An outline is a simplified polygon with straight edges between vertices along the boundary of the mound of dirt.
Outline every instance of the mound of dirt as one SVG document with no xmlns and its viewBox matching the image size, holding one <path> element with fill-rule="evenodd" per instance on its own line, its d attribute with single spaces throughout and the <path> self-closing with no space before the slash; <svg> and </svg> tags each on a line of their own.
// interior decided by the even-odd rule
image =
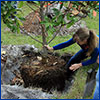
<svg viewBox="0 0 100 100">
<path fill-rule="evenodd" d="M 65 81 L 66 81 L 68 77 L 66 71 L 65 65 L 72 55 L 68 54 L 65 55 L 67 56 L 63 55 L 65 56 L 60 56 L 49 54 L 48 55 L 47 59 L 46 57 L 46 61 L 45 65 L 43 62 L 42 64 L 42 59 L 43 59 L 41 55 L 40 55 L 35 58 L 33 58 L 31 57 L 29 61 L 25 63 L 25 61 L 22 65 L 20 69 L 21 75 L 22 78 L 24 82 L 24 86 L 26 87 L 31 86 L 36 87 L 40 87 L 45 91 L 49 91 L 53 89 L 57 89 L 59 91 L 63 91 L 65 87 Z"/>
<path fill-rule="evenodd" d="M 31 12 L 31 13 L 24 18 L 26 19 L 23 23 L 23 27 L 19 27 L 23 30 L 23 29 L 30 33 L 34 34 L 35 35 L 41 35 L 42 33 L 41 26 L 39 22 L 40 17 L 38 13 Z"/>
</svg>

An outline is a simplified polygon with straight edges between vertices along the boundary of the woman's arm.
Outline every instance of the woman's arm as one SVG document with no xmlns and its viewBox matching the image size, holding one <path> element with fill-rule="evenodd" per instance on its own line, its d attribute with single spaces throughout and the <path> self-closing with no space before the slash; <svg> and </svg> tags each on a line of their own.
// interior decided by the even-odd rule
<svg viewBox="0 0 100 100">
<path fill-rule="evenodd" d="M 75 43 L 72 37 L 71 39 L 65 42 L 59 44 L 55 46 L 53 46 L 53 49 L 56 50 L 64 48 L 69 46 L 74 43 Z"/>
<path fill-rule="evenodd" d="M 99 49 L 97 48 L 95 48 L 91 56 L 91 59 L 90 59 L 86 61 L 82 62 L 82 66 L 86 66 L 92 64 L 96 62 L 99 52 Z"/>
<path fill-rule="evenodd" d="M 59 44 L 55 46 L 51 47 L 49 45 L 45 45 L 46 48 L 51 51 L 61 49 L 67 47 L 72 44 L 76 42 L 73 41 L 73 38 L 71 38 L 71 39 L 65 42 Z"/>
<path fill-rule="evenodd" d="M 81 63 L 72 64 L 69 69 L 74 71 L 81 67 L 82 66 L 86 66 L 94 63 L 98 60 L 97 59 L 99 53 L 99 49 L 97 48 L 95 48 L 95 49 L 91 56 L 91 59 L 88 60 Z"/>
</svg>

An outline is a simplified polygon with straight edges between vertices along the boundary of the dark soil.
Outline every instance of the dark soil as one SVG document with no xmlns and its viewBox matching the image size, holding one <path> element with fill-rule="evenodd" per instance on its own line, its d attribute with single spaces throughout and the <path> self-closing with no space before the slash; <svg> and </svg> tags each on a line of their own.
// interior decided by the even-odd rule
<svg viewBox="0 0 100 100">
<path fill-rule="evenodd" d="M 52 90 L 53 89 L 57 89 L 59 91 L 63 91 L 65 87 L 65 82 L 68 78 L 70 76 L 67 76 L 66 70 L 65 66 L 68 61 L 72 55 L 68 54 L 64 54 L 63 56 L 60 56 L 56 54 L 51 54 L 53 53 L 47 55 L 49 56 L 46 59 L 46 63 L 42 63 L 43 58 L 42 57 L 41 55 L 40 55 L 33 57 L 32 56 L 28 57 L 28 60 L 25 60 L 22 65 L 20 69 L 21 75 L 22 78 L 24 82 L 24 86 L 27 87 L 31 86 L 36 87 L 41 87 L 43 90 L 48 91 Z M 27 56 L 25 56 L 24 59 L 27 59 Z"/>
</svg>

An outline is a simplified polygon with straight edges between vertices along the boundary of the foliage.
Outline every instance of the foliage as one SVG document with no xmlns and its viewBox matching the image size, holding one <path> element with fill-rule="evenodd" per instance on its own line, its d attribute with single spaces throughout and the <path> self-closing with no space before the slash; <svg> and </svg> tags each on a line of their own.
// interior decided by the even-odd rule
<svg viewBox="0 0 100 100">
<path fill-rule="evenodd" d="M 14 6 L 16 3 L 16 1 L 1 1 L 1 17 L 3 20 L 3 21 L 7 26 L 7 27 L 11 29 L 11 31 L 15 33 L 15 32 L 20 33 L 20 31 L 19 27 L 23 25 L 21 21 L 26 19 L 24 19 L 24 18 L 19 16 L 17 13 L 19 10 L 21 13 L 21 9 L 20 8 L 24 5 L 22 4 L 24 3 L 20 2 L 19 8 L 15 8 L 15 6 Z"/>
<path fill-rule="evenodd" d="M 96 5 L 100 2 L 96 1 L 82 1 L 84 2 L 78 1 L 70 1 L 72 2 L 68 1 L 70 2 L 62 1 L 63 2 L 61 3 L 61 1 L 56 1 L 52 3 L 56 4 L 59 3 L 61 4 L 60 7 L 61 8 L 54 8 L 53 11 L 54 15 L 52 19 L 50 19 L 46 16 L 44 17 L 44 21 L 41 22 L 41 24 L 45 24 L 46 30 L 47 31 L 49 31 L 53 33 L 56 31 L 55 27 L 60 25 L 64 26 L 62 25 L 67 25 L 67 29 L 68 28 L 74 24 L 80 19 L 78 18 L 84 18 L 88 16 L 91 18 L 93 18 L 93 10 L 97 11 L 98 13 L 99 11 L 99 5 Z M 71 12 L 74 10 L 75 11 L 76 9 L 79 13 L 77 15 Z M 70 21 L 67 23 L 64 21 L 65 16 L 67 19 L 68 20 Z M 61 9 L 64 7 L 64 11 L 62 13 Z M 67 4 L 67 6 L 64 6 L 65 5 Z M 72 6 L 69 5 L 71 4 Z M 50 3 L 49 1 L 48 3 Z"/>
<path fill-rule="evenodd" d="M 52 38 L 52 39 L 47 42 L 43 43 L 44 44 L 49 44 L 56 36 L 59 32 L 62 27 L 66 25 L 66 28 L 69 28 L 77 22 L 83 18 L 87 17 L 87 16 L 91 18 L 93 18 L 93 11 L 96 10 L 94 11 L 99 12 L 99 7 L 98 3 L 100 2 L 96 1 L 46 1 L 46 2 L 44 1 L 40 2 L 42 1 L 30 1 L 36 5 L 38 5 L 38 9 L 42 9 L 41 8 L 40 6 L 42 2 L 42 8 L 43 6 L 45 11 L 44 10 L 44 14 L 43 12 L 41 16 L 41 12 L 39 12 L 41 10 L 37 10 L 39 14 L 40 14 L 40 18 L 42 16 L 43 18 L 40 23 L 45 26 L 45 34 L 50 34 L 48 33 L 55 34 Z M 52 5 L 53 7 L 54 5 L 53 9 L 51 9 L 52 7 Z M 67 22 L 64 20 L 67 19 Z M 55 7 L 56 4 L 57 7 Z M 43 40 L 45 41 L 47 39 Z M 46 39 L 46 36 L 44 36 L 45 37 Z M 50 5 L 51 7 L 50 9 Z M 50 11 L 51 10 L 51 13 Z"/>
</svg>

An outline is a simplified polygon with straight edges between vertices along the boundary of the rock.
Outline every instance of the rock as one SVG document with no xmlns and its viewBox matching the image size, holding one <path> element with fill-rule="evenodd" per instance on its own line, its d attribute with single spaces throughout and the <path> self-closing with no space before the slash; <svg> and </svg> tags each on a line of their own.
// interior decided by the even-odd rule
<svg viewBox="0 0 100 100">
<path fill-rule="evenodd" d="M 1 55 L 7 54 L 6 53 L 6 51 L 1 51 Z"/>
<path fill-rule="evenodd" d="M 42 59 L 42 57 L 37 56 L 37 58 L 40 62 Z"/>
<path fill-rule="evenodd" d="M 30 45 L 26 44 L 27 45 L 14 45 L 2 46 L 1 49 L 2 54 L 1 57 L 2 58 L 1 65 L 1 69 L 3 74 L 2 79 L 2 83 L 1 81 L 2 85 L 4 81 L 5 84 L 10 84 L 11 80 L 15 77 L 14 73 L 15 69 L 18 73 L 19 71 L 20 66 L 23 61 L 23 60 L 22 56 L 25 55 L 26 51 L 28 55 L 31 54 L 32 54 L 34 58 L 35 55 L 38 51 L 37 47 L 36 49 L 34 45 Z"/>
<path fill-rule="evenodd" d="M 26 52 L 30 52 L 37 53 L 38 51 L 37 47 L 36 49 L 34 45 L 30 45 L 26 44 L 27 45 L 23 46 L 22 51 L 28 53 Z"/>
<path fill-rule="evenodd" d="M 3 76 L 1 82 L 2 80 L 2 83 L 10 84 L 12 79 L 16 76 L 9 70 L 7 68 L 4 73 L 3 71 Z"/>
<path fill-rule="evenodd" d="M 53 94 L 49 94 L 41 91 L 42 90 L 36 89 L 30 89 L 26 88 L 26 89 L 22 87 L 19 87 L 15 85 L 14 86 L 6 85 L 1 85 L 1 99 L 49 99 L 55 96 L 51 95 Z"/>
</svg>

